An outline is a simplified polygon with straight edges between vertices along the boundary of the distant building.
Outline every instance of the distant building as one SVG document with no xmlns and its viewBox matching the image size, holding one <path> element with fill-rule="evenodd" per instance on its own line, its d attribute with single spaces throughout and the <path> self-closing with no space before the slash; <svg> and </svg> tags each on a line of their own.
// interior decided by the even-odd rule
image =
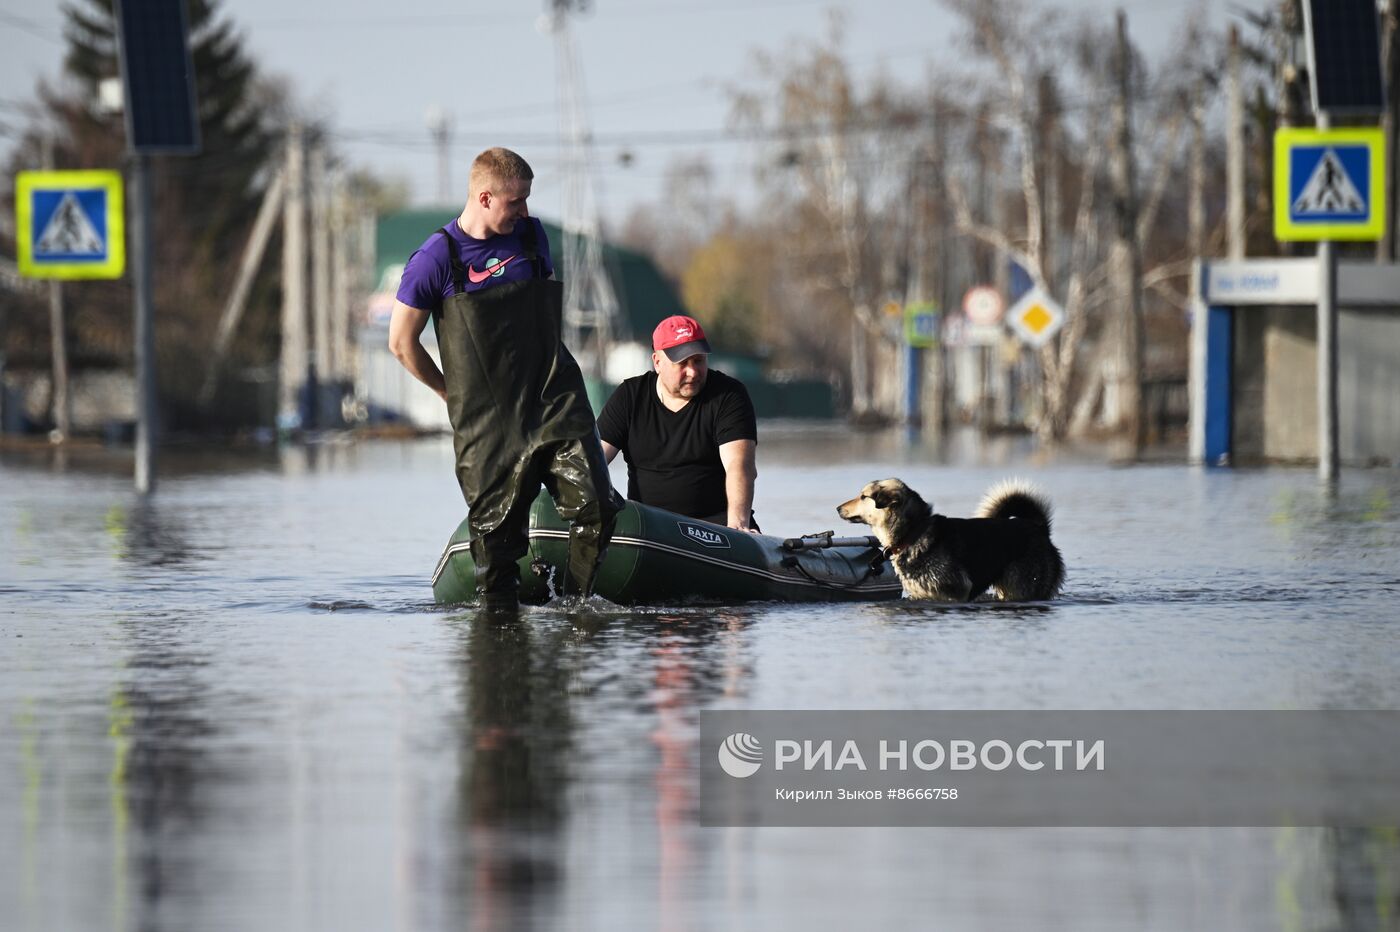
<svg viewBox="0 0 1400 932">
<path fill-rule="evenodd" d="M 1202 265 L 1192 335 L 1191 384 L 1191 458 L 1197 462 L 1240 465 L 1269 462 L 1317 462 L 1319 449 L 1317 323 L 1318 269 L 1313 258 L 1208 261 Z M 1400 266 L 1366 261 L 1342 261 L 1338 270 L 1338 440 L 1341 463 L 1352 465 L 1400 464 L 1400 281 Z"/>
</svg>

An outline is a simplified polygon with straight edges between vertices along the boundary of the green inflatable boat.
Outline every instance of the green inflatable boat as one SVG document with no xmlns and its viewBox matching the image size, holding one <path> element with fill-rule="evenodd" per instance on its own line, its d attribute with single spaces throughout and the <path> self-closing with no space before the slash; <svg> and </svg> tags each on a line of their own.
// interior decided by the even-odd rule
<svg viewBox="0 0 1400 932">
<path fill-rule="evenodd" d="M 612 541 L 596 578 L 595 593 L 617 604 L 672 604 L 680 602 L 739 603 L 753 601 L 821 602 L 892 600 L 902 596 L 901 585 L 873 537 L 835 538 L 832 531 L 790 539 L 745 533 L 630 501 L 617 518 Z M 542 493 L 531 508 L 528 553 L 520 560 L 522 602 L 538 604 L 548 601 L 566 570 L 569 526 L 557 513 L 548 495 Z M 431 577 L 435 601 L 444 605 L 475 600 L 475 567 L 469 550 L 469 526 L 464 519 L 447 545 Z"/>
</svg>

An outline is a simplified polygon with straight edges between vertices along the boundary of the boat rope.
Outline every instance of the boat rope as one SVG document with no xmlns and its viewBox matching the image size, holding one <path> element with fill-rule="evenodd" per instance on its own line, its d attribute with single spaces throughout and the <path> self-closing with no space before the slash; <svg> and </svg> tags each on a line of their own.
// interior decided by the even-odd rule
<svg viewBox="0 0 1400 932">
<path fill-rule="evenodd" d="M 883 555 L 878 555 L 868 566 L 864 575 L 854 582 L 847 584 L 841 584 L 820 580 L 811 575 L 794 555 L 783 559 L 781 566 L 794 569 L 812 583 L 820 587 L 836 590 L 850 590 L 862 586 L 867 580 L 883 574 L 885 559 Z"/>
</svg>

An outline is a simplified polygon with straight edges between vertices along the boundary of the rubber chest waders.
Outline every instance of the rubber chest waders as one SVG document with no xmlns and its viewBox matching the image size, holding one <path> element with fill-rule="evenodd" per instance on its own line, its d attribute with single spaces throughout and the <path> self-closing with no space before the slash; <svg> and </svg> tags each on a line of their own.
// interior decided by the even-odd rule
<svg viewBox="0 0 1400 932">
<path fill-rule="evenodd" d="M 456 455 L 456 473 L 469 509 L 472 555 L 477 569 L 476 590 L 479 595 L 514 593 L 519 585 L 518 560 L 527 552 L 529 510 L 543 483 L 561 516 L 570 522 L 569 579 L 555 582 L 567 592 L 588 594 L 623 501 L 612 488 L 581 371 L 561 339 L 562 283 L 546 279 L 535 241 L 533 221 L 525 220 L 524 253 L 517 261 L 529 263 L 534 271 L 532 278 L 465 293 L 466 272 L 455 239 L 444 229 L 456 293 L 444 300 L 440 316 L 435 319 Z"/>
</svg>

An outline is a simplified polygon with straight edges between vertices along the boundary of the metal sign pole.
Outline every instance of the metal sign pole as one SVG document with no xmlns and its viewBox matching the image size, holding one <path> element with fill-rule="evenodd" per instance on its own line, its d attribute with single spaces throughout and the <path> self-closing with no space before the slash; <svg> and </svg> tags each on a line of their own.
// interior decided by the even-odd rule
<svg viewBox="0 0 1400 932">
<path fill-rule="evenodd" d="M 1319 240 L 1317 248 L 1319 281 L 1317 312 L 1317 401 L 1319 479 L 1332 484 L 1339 476 L 1339 449 L 1338 364 L 1338 312 L 1336 304 L 1337 259 L 1335 243 L 1331 240 Z M 1317 111 L 1317 126 L 1320 131 L 1330 129 L 1330 118 L 1326 111 Z"/>
<path fill-rule="evenodd" d="M 137 418 L 135 445 L 135 486 L 138 494 L 150 494 L 156 486 L 157 382 L 153 315 L 151 186 L 150 157 L 153 153 L 196 155 L 201 149 L 194 80 L 194 73 L 183 0 L 116 0 L 119 57 L 124 89 L 128 151 L 131 155 L 134 342 Z"/>
<path fill-rule="evenodd" d="M 51 395 L 54 430 L 50 440 L 65 441 L 71 437 L 71 405 L 64 302 L 62 285 L 59 279 L 50 279 L 48 287 L 49 295 L 52 356 L 52 390 Z M 52 134 L 45 134 L 41 141 L 42 151 L 42 166 L 44 170 L 54 170 L 53 139 Z"/>
<path fill-rule="evenodd" d="M 156 421 L 156 387 L 152 296 L 151 291 L 151 202 L 149 157 L 138 151 L 132 155 L 132 235 L 131 239 L 134 312 L 134 343 L 137 420 L 135 442 L 135 485 L 137 492 L 144 495 L 153 492 L 156 484 L 157 468 L 155 445 Z"/>
<path fill-rule="evenodd" d="M 1336 292 L 1337 266 L 1335 242 L 1321 240 L 1318 245 L 1319 283 L 1317 314 L 1318 445 L 1319 457 L 1319 479 L 1330 482 L 1335 481 L 1339 474 L 1338 350 Z"/>
<path fill-rule="evenodd" d="M 1326 135 L 1333 115 L 1373 116 L 1386 111 L 1386 90 L 1381 69 L 1379 25 L 1376 0 L 1304 0 L 1302 6 L 1312 104 L 1318 131 Z M 1337 256 L 1334 240 L 1380 239 L 1384 234 L 1385 179 L 1378 169 L 1384 165 L 1384 140 L 1378 140 L 1369 153 L 1368 179 L 1361 179 L 1369 201 L 1362 222 L 1326 226 L 1319 231 L 1317 255 L 1319 287 L 1317 309 L 1317 401 L 1319 478 L 1333 487 L 1339 475 Z M 1327 190 L 1345 169 L 1329 146 L 1322 157 L 1334 160 L 1326 166 L 1318 165 Z M 1325 200 L 1315 199 L 1316 212 L 1326 215 Z M 1350 200 L 1359 199 L 1353 187 Z"/>
</svg>

